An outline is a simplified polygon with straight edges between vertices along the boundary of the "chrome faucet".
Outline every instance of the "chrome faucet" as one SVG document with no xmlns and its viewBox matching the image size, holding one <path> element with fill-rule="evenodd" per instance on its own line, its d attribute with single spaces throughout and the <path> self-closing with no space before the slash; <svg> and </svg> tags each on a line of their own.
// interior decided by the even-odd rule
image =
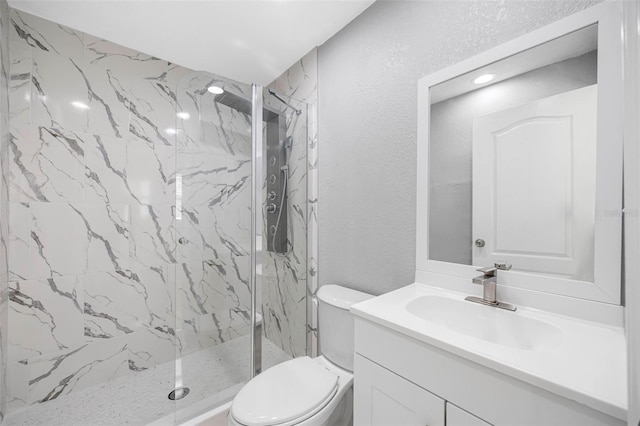
<svg viewBox="0 0 640 426">
<path fill-rule="evenodd" d="M 492 267 L 487 267 L 478 269 L 476 270 L 484 274 L 471 279 L 474 284 L 483 285 L 483 296 L 482 298 L 471 296 L 466 297 L 465 300 L 509 310 L 515 311 L 516 307 L 512 305 L 497 301 L 497 274 L 498 270 L 507 270 L 511 269 L 511 265 L 505 262 L 498 262 Z"/>
</svg>

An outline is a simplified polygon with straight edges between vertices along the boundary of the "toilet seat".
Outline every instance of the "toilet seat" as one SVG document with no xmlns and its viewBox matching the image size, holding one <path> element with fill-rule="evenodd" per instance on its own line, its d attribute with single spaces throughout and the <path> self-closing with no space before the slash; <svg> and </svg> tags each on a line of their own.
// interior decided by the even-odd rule
<svg viewBox="0 0 640 426">
<path fill-rule="evenodd" d="M 286 425 L 298 423 L 312 416 L 326 406 L 337 393 L 339 385 L 339 376 L 329 370 L 313 359 L 305 356 L 288 361 L 268 369 L 245 385 L 233 401 L 230 414 L 236 422 L 248 426 Z"/>
</svg>

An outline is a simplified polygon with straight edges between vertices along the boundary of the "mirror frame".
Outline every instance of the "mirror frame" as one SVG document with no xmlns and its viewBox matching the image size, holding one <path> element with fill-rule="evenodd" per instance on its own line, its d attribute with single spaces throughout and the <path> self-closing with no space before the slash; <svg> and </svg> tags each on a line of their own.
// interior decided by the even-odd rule
<svg viewBox="0 0 640 426">
<path fill-rule="evenodd" d="M 623 180 L 623 110 L 624 103 L 623 74 L 622 5 L 617 2 L 604 2 L 510 41 L 423 78 L 418 81 L 418 108 L 417 203 L 416 276 L 423 272 L 469 279 L 477 275 L 476 268 L 488 265 L 463 265 L 429 259 L 429 168 L 430 88 L 458 76 L 475 70 L 594 24 L 598 24 L 598 47 L 597 152 L 596 175 L 596 223 L 594 235 L 594 282 L 565 279 L 514 271 L 502 271 L 498 276 L 498 285 L 620 305 L 622 288 L 622 230 Z"/>
</svg>

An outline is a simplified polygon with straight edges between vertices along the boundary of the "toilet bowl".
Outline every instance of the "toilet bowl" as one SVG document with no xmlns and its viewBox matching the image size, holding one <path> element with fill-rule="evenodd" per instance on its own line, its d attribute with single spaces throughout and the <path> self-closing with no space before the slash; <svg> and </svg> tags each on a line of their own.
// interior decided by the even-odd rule
<svg viewBox="0 0 640 426">
<path fill-rule="evenodd" d="M 329 421 L 340 404 L 347 404 L 351 398 L 344 399 L 345 395 L 351 391 L 353 377 L 351 373 L 336 366 L 321 356 L 316 358 L 302 357 L 285 362 L 267 370 L 255 378 L 242 389 L 234 399 L 229 418 L 229 424 L 234 426 L 299 425 L 348 424 L 348 422 L 338 423 Z M 345 417 L 351 417 L 349 412 Z"/>
<path fill-rule="evenodd" d="M 347 426 L 352 424 L 353 394 L 353 319 L 349 311 L 351 305 L 368 299 L 374 296 L 336 285 L 328 285 L 320 288 L 317 295 L 318 299 L 319 349 L 321 355 L 316 358 L 300 357 L 285 362 L 266 370 L 244 386 L 233 400 L 229 416 L 229 425 L 238 426 L 288 426 L 292 425 L 309 426 L 329 425 L 334 426 Z"/>
</svg>

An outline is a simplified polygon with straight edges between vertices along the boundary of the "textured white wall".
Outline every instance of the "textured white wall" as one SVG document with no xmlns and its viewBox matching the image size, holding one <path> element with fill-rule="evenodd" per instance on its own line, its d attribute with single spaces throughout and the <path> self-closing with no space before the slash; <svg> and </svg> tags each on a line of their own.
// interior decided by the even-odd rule
<svg viewBox="0 0 640 426">
<path fill-rule="evenodd" d="M 415 225 L 417 80 L 422 77 L 595 4 L 598 0 L 544 1 L 378 1 L 341 31 L 319 48 L 319 241 L 319 284 L 342 283 L 354 288 L 378 294 L 398 288 L 414 281 L 415 259 Z"/>
</svg>

